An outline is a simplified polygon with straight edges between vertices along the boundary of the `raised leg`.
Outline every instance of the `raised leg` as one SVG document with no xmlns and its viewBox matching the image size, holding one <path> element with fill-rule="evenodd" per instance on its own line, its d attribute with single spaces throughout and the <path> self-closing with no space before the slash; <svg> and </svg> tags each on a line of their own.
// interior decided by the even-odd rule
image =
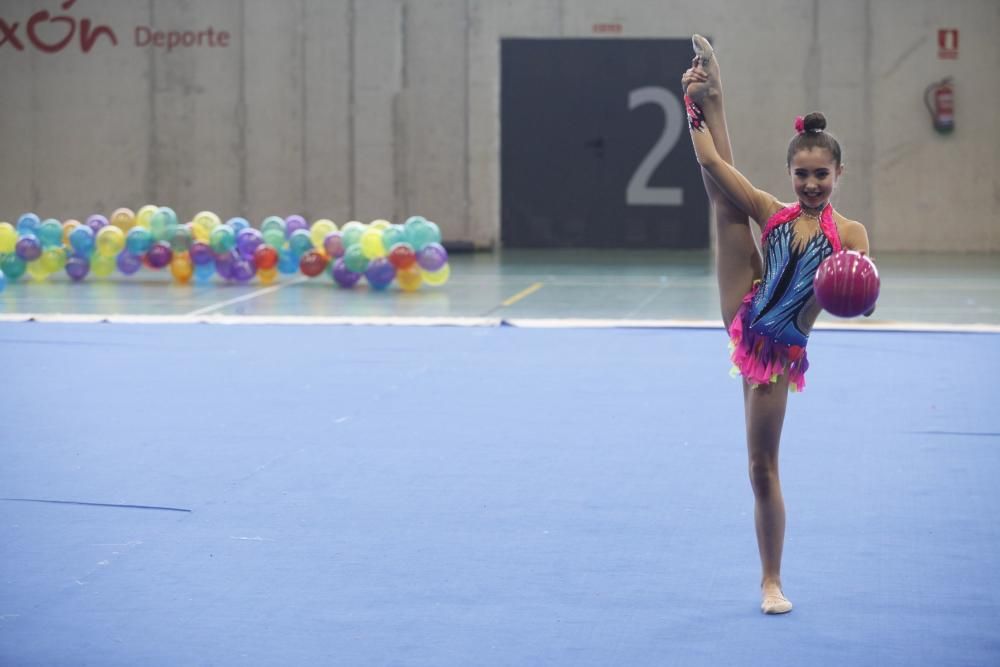
<svg viewBox="0 0 1000 667">
<path fill-rule="evenodd" d="M 724 325 L 727 329 L 739 308 L 746 293 L 751 287 L 754 280 L 762 276 L 762 264 L 759 252 L 755 244 L 748 216 L 735 206 L 721 191 L 707 172 L 702 169 L 702 178 L 713 207 L 717 236 L 716 263 L 721 308 Z M 715 146 L 721 157 L 730 164 L 734 164 L 724 109 L 721 76 L 717 58 L 711 45 L 701 35 L 696 35 L 691 39 L 696 53 L 694 67 L 704 72 L 706 79 L 704 83 L 695 83 L 690 85 L 703 85 L 710 88 L 702 104 L 706 122 L 711 129 Z"/>
</svg>

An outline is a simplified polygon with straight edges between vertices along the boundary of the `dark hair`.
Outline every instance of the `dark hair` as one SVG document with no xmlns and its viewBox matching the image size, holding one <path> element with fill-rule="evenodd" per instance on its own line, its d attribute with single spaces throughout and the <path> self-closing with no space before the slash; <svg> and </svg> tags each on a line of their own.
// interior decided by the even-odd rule
<svg viewBox="0 0 1000 667">
<path fill-rule="evenodd" d="M 798 132 L 789 143 L 786 164 L 790 167 L 793 156 L 800 151 L 818 148 L 829 150 L 837 166 L 841 166 L 842 158 L 842 152 L 838 141 L 833 135 L 825 131 L 827 123 L 824 115 L 819 112 L 810 112 L 800 122 L 797 118 L 796 127 Z"/>
</svg>

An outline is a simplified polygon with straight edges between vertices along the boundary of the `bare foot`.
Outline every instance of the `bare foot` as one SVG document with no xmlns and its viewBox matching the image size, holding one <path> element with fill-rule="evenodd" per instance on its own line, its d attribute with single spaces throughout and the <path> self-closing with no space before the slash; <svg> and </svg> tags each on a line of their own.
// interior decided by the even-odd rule
<svg viewBox="0 0 1000 667">
<path fill-rule="evenodd" d="M 792 603 L 784 596 L 778 583 L 769 581 L 762 584 L 762 596 L 761 611 L 765 614 L 784 614 L 790 612 L 793 607 Z"/>
</svg>

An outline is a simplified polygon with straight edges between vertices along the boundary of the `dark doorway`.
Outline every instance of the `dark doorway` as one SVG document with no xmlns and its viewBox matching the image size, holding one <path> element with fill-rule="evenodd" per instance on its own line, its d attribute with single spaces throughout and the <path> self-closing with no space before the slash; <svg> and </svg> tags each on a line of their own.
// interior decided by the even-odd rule
<svg viewBox="0 0 1000 667">
<path fill-rule="evenodd" d="M 501 200 L 502 240 L 505 247 L 707 248 L 709 241 L 707 199 L 687 132 L 679 78 L 693 57 L 688 39 L 504 39 L 501 43 Z"/>
</svg>

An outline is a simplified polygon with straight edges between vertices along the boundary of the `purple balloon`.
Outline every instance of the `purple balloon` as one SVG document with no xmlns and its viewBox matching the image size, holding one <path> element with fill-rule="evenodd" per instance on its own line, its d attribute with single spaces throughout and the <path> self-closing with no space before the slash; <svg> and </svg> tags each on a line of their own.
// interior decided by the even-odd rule
<svg viewBox="0 0 1000 667">
<path fill-rule="evenodd" d="M 325 237 L 323 242 L 324 248 L 328 256 L 332 258 L 338 258 L 343 256 L 345 251 L 341 231 L 333 231 Z"/>
<path fill-rule="evenodd" d="M 237 248 L 243 259 L 250 259 L 253 255 L 254 251 L 263 243 L 263 237 L 261 232 L 255 228 L 247 227 L 238 231 L 237 238 Z"/>
<path fill-rule="evenodd" d="M 448 259 L 447 251 L 440 243 L 429 243 L 422 249 L 416 253 L 417 261 L 421 268 L 430 272 L 436 271 L 445 265 Z"/>
<path fill-rule="evenodd" d="M 362 274 L 351 271 L 345 266 L 343 258 L 338 258 L 332 265 L 331 273 L 334 280 L 340 287 L 347 288 L 353 287 L 360 279 Z"/>
<path fill-rule="evenodd" d="M 96 234 L 101 228 L 108 226 L 109 222 L 105 216 L 97 214 L 89 216 L 85 224 L 88 227 Z"/>
<path fill-rule="evenodd" d="M 34 234 L 25 234 L 16 243 L 15 248 L 15 252 L 17 256 L 26 261 L 35 261 L 41 254 L 41 245 L 37 238 Z"/>
<path fill-rule="evenodd" d="M 232 265 L 231 271 L 233 279 L 238 282 L 245 283 L 252 279 L 256 273 L 256 264 L 241 258 L 235 261 Z"/>
<path fill-rule="evenodd" d="M 200 241 L 196 241 L 191 244 L 189 251 L 192 262 L 196 265 L 201 265 L 210 263 L 215 260 L 215 255 L 208 244 Z"/>
<path fill-rule="evenodd" d="M 73 256 L 68 259 L 65 266 L 65 271 L 73 281 L 79 281 L 84 279 L 89 272 L 90 268 L 90 263 L 85 257 L 77 256 Z"/>
<path fill-rule="evenodd" d="M 288 239 L 297 229 L 304 229 L 308 231 L 308 224 L 304 217 L 300 215 L 291 215 L 285 218 L 285 234 Z"/>
<path fill-rule="evenodd" d="M 396 278 L 396 269 L 385 257 L 380 257 L 371 260 L 365 272 L 365 275 L 370 285 L 376 289 L 384 289 Z"/>
<path fill-rule="evenodd" d="M 216 270 L 220 277 L 226 280 L 234 280 L 233 269 L 234 265 L 239 258 L 234 251 L 216 255 L 215 264 Z"/>
<path fill-rule="evenodd" d="M 142 258 L 126 251 L 122 251 L 116 258 L 116 265 L 120 272 L 125 275 L 131 275 L 137 272 L 142 267 Z"/>
<path fill-rule="evenodd" d="M 169 244 L 164 241 L 160 241 L 153 244 L 147 253 L 146 259 L 150 266 L 155 269 L 161 269 L 167 266 L 171 261 L 173 257 L 173 253 Z"/>
</svg>

